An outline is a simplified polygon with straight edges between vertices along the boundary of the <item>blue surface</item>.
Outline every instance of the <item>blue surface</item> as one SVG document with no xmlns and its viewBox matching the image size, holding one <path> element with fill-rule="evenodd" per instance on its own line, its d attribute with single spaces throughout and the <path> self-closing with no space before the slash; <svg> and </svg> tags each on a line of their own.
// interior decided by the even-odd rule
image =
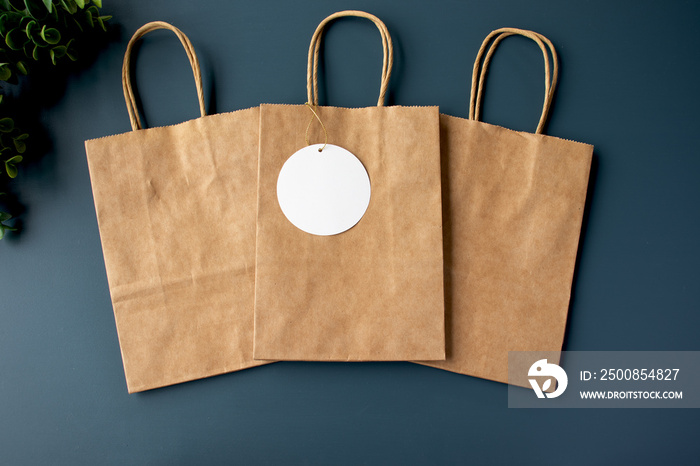
<svg viewBox="0 0 700 466">
<path fill-rule="evenodd" d="M 90 68 L 69 78 L 61 99 L 41 113 L 41 122 L 53 145 L 45 156 L 23 168 L 12 186 L 25 208 L 23 234 L 0 241 L 0 464 L 660 464 L 698 464 L 699 410 L 508 410 L 506 386 L 408 363 L 281 363 L 134 395 L 126 390 L 96 222 L 83 140 L 130 130 L 120 83 L 121 62 L 128 37 L 144 22 L 168 20 L 189 35 L 201 60 L 210 111 L 222 112 L 268 103 L 304 103 L 307 47 L 315 27 L 329 13 L 348 8 L 368 10 L 385 21 L 396 45 L 396 64 L 390 90 L 390 104 L 440 106 L 443 113 L 467 117 L 471 67 L 482 38 L 502 25 L 533 29 L 551 38 L 561 56 L 561 78 L 547 133 L 595 145 L 594 169 L 565 350 L 700 350 L 700 245 L 700 181 L 700 95 L 698 91 L 700 4 L 696 2 L 518 1 L 470 2 L 448 1 L 288 1 L 225 2 L 105 0 L 104 11 L 115 16 L 111 23 L 121 31 Z M 371 23 L 347 18 L 328 27 L 323 55 L 322 103 L 339 106 L 369 106 L 377 100 L 381 58 L 378 34 Z M 487 83 L 484 120 L 515 129 L 534 131 L 541 107 L 543 71 L 540 51 L 526 39 L 505 40 L 494 58 Z M 198 116 L 192 76 L 178 41 L 168 32 L 147 35 L 136 61 L 135 77 L 148 125 L 172 124 Z"/>
</svg>

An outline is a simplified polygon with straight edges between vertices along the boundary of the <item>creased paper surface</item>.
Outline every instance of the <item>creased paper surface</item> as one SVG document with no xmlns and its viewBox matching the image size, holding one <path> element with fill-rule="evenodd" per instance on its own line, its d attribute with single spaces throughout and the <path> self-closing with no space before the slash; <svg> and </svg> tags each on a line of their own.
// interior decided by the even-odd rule
<svg viewBox="0 0 700 466">
<path fill-rule="evenodd" d="M 148 129 L 87 141 L 86 148 L 96 210 L 126 378 L 129 392 L 136 392 L 251 367 L 263 363 L 253 360 L 253 324 L 257 171 L 259 107 L 231 113 L 203 117 L 173 126 Z"/>
<path fill-rule="evenodd" d="M 439 368 L 506 383 L 508 379 L 508 351 L 561 351 L 563 341 L 593 150 L 592 146 L 548 136 L 518 132 L 481 122 L 441 115 L 441 146 L 443 170 L 443 186 L 447 360 L 423 363 Z M 518 384 L 530 387 L 525 377 Z"/>
<path fill-rule="evenodd" d="M 255 359 L 363 361 L 376 360 L 445 359 L 443 264 L 438 111 L 436 107 L 375 107 L 352 109 L 319 106 L 316 111 L 328 130 L 328 143 L 343 147 L 359 158 L 369 174 L 372 190 L 369 208 L 356 226 L 336 236 L 314 236 L 299 230 L 286 219 L 279 206 L 275 189 L 280 170 L 287 159 L 305 145 L 305 131 L 312 115 L 307 106 L 300 105 L 262 105 L 260 117 L 260 145 L 255 322 Z M 310 143 L 322 143 L 324 135 L 318 124 L 312 124 Z"/>
</svg>

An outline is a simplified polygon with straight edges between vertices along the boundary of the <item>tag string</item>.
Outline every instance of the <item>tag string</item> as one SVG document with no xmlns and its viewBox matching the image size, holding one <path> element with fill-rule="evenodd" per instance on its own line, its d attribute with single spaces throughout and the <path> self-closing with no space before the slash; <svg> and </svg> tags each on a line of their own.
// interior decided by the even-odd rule
<svg viewBox="0 0 700 466">
<path fill-rule="evenodd" d="M 328 141 L 328 133 L 324 124 L 317 113 L 309 102 L 304 103 L 310 110 L 313 114 L 307 126 L 305 136 L 305 141 L 307 145 L 310 145 L 309 140 L 309 132 L 311 125 L 313 122 L 315 117 L 321 125 L 323 129 L 324 133 L 325 139 L 323 147 L 319 148 L 319 152 L 321 152 L 326 148 Z"/>
</svg>

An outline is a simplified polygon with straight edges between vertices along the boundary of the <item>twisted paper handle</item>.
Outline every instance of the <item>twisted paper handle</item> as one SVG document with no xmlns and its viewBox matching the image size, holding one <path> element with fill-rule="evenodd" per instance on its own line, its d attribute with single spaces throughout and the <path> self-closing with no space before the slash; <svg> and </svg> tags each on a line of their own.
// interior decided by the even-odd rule
<svg viewBox="0 0 700 466">
<path fill-rule="evenodd" d="M 362 11 L 350 10 L 335 13 L 329 16 L 322 21 L 317 28 L 312 37 L 308 53 L 307 72 L 307 101 L 312 107 L 318 105 L 318 58 L 320 49 L 321 41 L 325 26 L 330 22 L 337 18 L 351 16 L 369 19 L 376 25 L 379 30 L 382 39 L 383 55 L 383 63 L 380 90 L 377 106 L 384 106 L 385 97 L 387 90 L 393 64 L 393 45 L 390 36 L 386 27 L 382 21 L 374 15 Z"/>
<path fill-rule="evenodd" d="M 175 33 L 185 49 L 193 71 L 199 104 L 201 117 L 206 115 L 200 66 L 193 47 L 186 35 L 177 28 L 168 23 L 160 21 L 154 21 L 146 24 L 137 30 L 128 43 L 124 58 L 122 69 L 122 83 L 127 109 L 133 130 L 137 130 L 142 129 L 142 123 L 140 118 L 132 85 L 130 69 L 131 65 L 131 56 L 134 45 L 139 39 L 149 32 L 160 29 L 166 29 Z"/>
<path fill-rule="evenodd" d="M 542 51 L 545 63 L 545 95 L 541 117 L 536 130 L 536 134 L 541 134 L 544 128 L 552 102 L 558 77 L 558 58 L 554 47 L 550 40 L 537 32 L 514 28 L 502 28 L 493 31 L 485 38 L 478 53 L 474 64 L 471 91 L 469 119 L 479 120 L 482 101 L 483 87 L 489 64 L 497 46 L 504 39 L 512 35 L 520 35 L 531 39 L 536 42 Z M 550 72 L 550 62 L 547 48 L 551 54 L 553 73 Z M 489 44 L 493 39 L 493 43 Z"/>
</svg>

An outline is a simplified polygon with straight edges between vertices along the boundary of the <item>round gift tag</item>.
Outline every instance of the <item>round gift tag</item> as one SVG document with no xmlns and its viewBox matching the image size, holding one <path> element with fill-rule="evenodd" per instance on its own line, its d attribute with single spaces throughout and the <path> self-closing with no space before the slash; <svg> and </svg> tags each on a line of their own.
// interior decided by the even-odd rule
<svg viewBox="0 0 700 466">
<path fill-rule="evenodd" d="M 358 223 L 368 208 L 371 193 L 370 180 L 366 170 L 359 159 L 344 148 L 333 145 L 314 144 L 300 149 L 287 160 L 280 171 L 277 184 L 277 198 L 282 211 L 289 221 L 298 228 L 308 233 L 323 236 L 335 235 L 348 230 Z"/>
</svg>

